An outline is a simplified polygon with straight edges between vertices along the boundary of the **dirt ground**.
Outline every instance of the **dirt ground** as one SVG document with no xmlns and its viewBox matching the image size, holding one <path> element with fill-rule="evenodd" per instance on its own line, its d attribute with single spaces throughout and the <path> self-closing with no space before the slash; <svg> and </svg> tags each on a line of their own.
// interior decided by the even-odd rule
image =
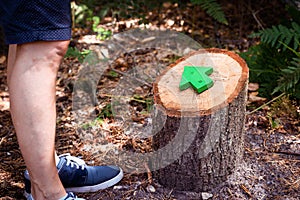
<svg viewBox="0 0 300 200">
<path fill-rule="evenodd" d="M 236 172 L 229 177 L 227 182 L 212 191 L 208 191 L 201 193 L 177 191 L 163 187 L 148 173 L 138 174 L 126 174 L 123 180 L 114 187 L 96 193 L 88 194 L 79 194 L 79 196 L 89 199 L 187 199 L 204 199 L 211 197 L 210 199 L 267 199 L 294 200 L 299 199 L 300 179 L 300 137 L 299 132 L 300 126 L 300 120 L 286 116 L 279 117 L 280 125 L 275 129 L 270 129 L 270 122 L 268 116 L 268 109 L 266 109 L 247 116 L 245 136 L 245 144 L 244 159 Z M 2 161 L 0 170 L 1 176 L 1 182 L 0 193 L 1 199 L 23 199 L 23 174 L 25 167 L 18 146 L 8 110 L 3 110 L 0 112 L 1 122 L 1 144 L 0 152 Z M 92 156 L 80 148 L 84 140 L 80 139 L 76 134 L 73 127 L 67 128 L 67 124 L 60 124 L 57 129 L 58 133 L 57 140 L 58 138 L 57 148 L 59 153 L 64 153 L 68 152 L 74 155 L 81 156 L 86 160 L 96 160 L 95 164 L 101 164 L 104 162 L 97 162 L 97 158 Z M 1 94 L 1 99 L 5 98 L 5 94 Z M 111 134 L 115 131 L 112 127 Z"/>
<path fill-rule="evenodd" d="M 176 191 L 171 188 L 166 188 L 159 184 L 151 172 L 139 174 L 125 174 L 124 179 L 114 187 L 99 192 L 88 194 L 78 194 L 78 196 L 90 199 L 210 199 L 252 199 L 293 200 L 300 199 L 300 113 L 299 105 L 286 97 L 254 113 L 249 113 L 264 102 L 250 102 L 247 108 L 248 112 L 245 128 L 245 145 L 244 158 L 234 174 L 228 177 L 228 180 L 213 190 L 200 193 L 181 191 Z M 111 99 L 109 91 L 124 75 L 128 66 L 128 57 L 123 55 L 110 66 L 115 70 L 107 70 L 98 84 L 96 97 L 100 103 L 94 107 L 94 111 L 100 118 L 92 123 L 80 127 L 75 119 L 72 102 L 74 83 L 81 66 L 77 59 L 73 57 L 65 58 L 58 73 L 57 84 L 57 125 L 56 148 L 59 154 L 68 153 L 81 157 L 89 164 L 106 164 L 109 154 L 104 155 L 91 152 L 91 146 L 101 146 L 103 141 L 98 138 L 81 138 L 80 133 L 92 135 L 100 131 L 106 134 L 106 140 L 125 149 L 143 151 L 151 148 L 151 140 L 137 142 L 120 130 L 117 123 L 113 119 L 110 107 Z M 192 37 L 205 47 L 217 47 L 242 52 L 257 41 L 246 38 L 251 31 L 259 29 L 259 24 L 265 26 L 274 23 L 271 15 L 260 13 L 254 19 L 253 14 L 262 9 L 266 13 L 278 12 L 283 13 L 281 5 L 277 2 L 252 5 L 251 9 L 243 7 L 241 2 L 240 7 L 233 6 L 235 1 L 228 1 L 225 9 L 231 26 L 216 24 L 200 10 L 196 16 L 190 16 L 191 8 L 180 9 L 174 5 L 164 5 L 164 12 L 158 13 L 153 12 L 148 18 L 152 22 L 152 26 L 180 31 L 185 33 Z M 6 64 L 5 57 L 0 56 L 0 186 L 0 199 L 23 199 L 23 174 L 25 167 L 17 142 L 9 111 L 9 95 L 6 80 Z M 138 132 L 141 124 L 145 124 L 149 118 L 147 111 L 149 101 L 152 97 L 150 84 L 137 89 L 136 93 L 140 95 L 130 100 L 130 109 L 137 126 L 128 132 Z M 114 24 L 102 22 L 104 27 L 115 32 L 122 32 L 139 26 L 135 21 L 128 27 L 125 20 Z M 82 38 L 83 33 L 90 34 L 85 30 L 75 30 L 71 45 L 83 49 L 87 49 L 92 45 L 88 42 L 80 43 L 77 41 Z M 146 55 L 161 54 L 153 50 L 149 50 L 134 56 L 140 64 L 150 62 Z M 174 55 L 164 55 L 159 58 L 165 66 L 174 61 Z M 180 20 L 185 20 L 184 24 L 180 26 Z"/>
</svg>

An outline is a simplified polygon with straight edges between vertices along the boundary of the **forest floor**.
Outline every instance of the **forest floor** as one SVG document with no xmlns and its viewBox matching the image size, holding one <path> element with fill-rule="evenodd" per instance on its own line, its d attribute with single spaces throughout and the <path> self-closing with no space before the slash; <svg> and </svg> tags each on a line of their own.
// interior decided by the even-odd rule
<svg viewBox="0 0 300 200">
<path fill-rule="evenodd" d="M 244 158 L 234 174 L 229 176 L 228 180 L 212 191 L 197 192 L 178 191 L 163 187 L 145 165 L 146 173 L 125 173 L 124 179 L 115 186 L 95 193 L 77 195 L 89 199 L 188 199 L 283 199 L 295 200 L 300 198 L 300 108 L 297 103 L 284 97 L 253 113 L 251 111 L 263 104 L 265 100 L 257 97 L 256 89 L 249 88 L 249 98 L 245 128 Z M 80 85 L 78 78 L 82 65 L 76 57 L 68 57 L 64 59 L 58 74 L 57 83 L 57 125 L 56 148 L 59 154 L 68 153 L 81 157 L 89 164 L 111 164 L 115 162 L 112 156 L 115 147 L 129 151 L 148 152 L 151 148 L 151 140 L 134 139 L 132 135 L 141 132 L 143 126 L 150 122 L 149 105 L 152 101 L 151 81 L 135 88 L 133 94 L 129 99 L 128 103 L 132 121 L 129 129 L 123 130 L 111 109 L 114 95 L 111 91 L 117 87 L 132 65 L 132 59 L 135 59 L 135 67 L 142 66 L 153 63 L 153 58 L 159 59 L 159 63 L 165 67 L 176 60 L 177 55 L 168 54 L 155 49 L 147 49 L 121 54 L 104 72 L 96 86 L 97 92 L 89 94 L 88 99 L 92 100 L 96 97 L 97 105 L 92 107 L 92 111 L 97 117 L 91 122 L 79 121 L 74 108 L 74 101 L 76 97 L 74 90 L 75 83 Z M 226 26 L 215 23 L 200 9 L 195 16 L 190 16 L 191 8 L 180 8 L 172 4 L 165 4 L 162 12 L 147 15 L 152 27 L 163 29 L 170 29 L 184 33 L 192 37 L 204 47 L 218 47 L 238 52 L 246 50 L 257 41 L 246 37 L 254 30 L 258 30 L 259 26 L 267 26 L 274 23 L 274 18 L 270 15 L 262 14 L 256 11 L 262 10 L 266 13 L 283 12 L 282 7 L 277 1 L 269 4 L 252 5 L 251 9 L 243 7 L 236 8 L 230 0 L 228 0 L 225 9 L 230 25 Z M 23 194 L 24 189 L 23 178 L 25 167 L 18 145 L 9 110 L 9 95 L 6 80 L 6 66 L 5 57 L 0 55 L 0 187 L 0 199 L 24 199 Z M 83 29 L 75 29 L 71 45 L 81 50 L 101 46 L 103 42 L 98 42 L 91 36 L 81 37 L 85 35 L 90 35 L 90 31 Z M 140 27 L 136 20 L 130 20 L 111 23 L 112 19 L 107 19 L 100 24 L 105 28 L 117 33 Z M 128 163 L 129 167 L 134 164 Z"/>
</svg>

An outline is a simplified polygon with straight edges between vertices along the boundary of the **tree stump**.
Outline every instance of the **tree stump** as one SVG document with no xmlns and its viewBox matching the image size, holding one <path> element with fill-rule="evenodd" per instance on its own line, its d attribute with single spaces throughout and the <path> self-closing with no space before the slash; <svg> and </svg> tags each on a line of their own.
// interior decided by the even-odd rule
<svg viewBox="0 0 300 200">
<path fill-rule="evenodd" d="M 157 169 L 156 176 L 162 185 L 178 190 L 193 191 L 199 192 L 211 190 L 221 183 L 226 181 L 228 175 L 232 173 L 241 160 L 243 152 L 243 138 L 245 119 L 245 109 L 248 79 L 248 67 L 244 60 L 234 53 L 225 50 L 215 49 L 208 49 L 204 50 L 200 50 L 180 59 L 169 67 L 159 76 L 154 84 L 154 99 L 156 107 L 153 119 L 153 126 L 156 133 L 153 138 L 154 150 L 166 149 L 160 153 L 159 158 L 152 162 L 153 168 Z M 209 89 L 199 94 L 190 88 L 180 92 L 179 86 L 184 66 L 204 66 L 213 67 L 213 72 L 209 77 L 214 81 L 214 85 Z"/>
</svg>

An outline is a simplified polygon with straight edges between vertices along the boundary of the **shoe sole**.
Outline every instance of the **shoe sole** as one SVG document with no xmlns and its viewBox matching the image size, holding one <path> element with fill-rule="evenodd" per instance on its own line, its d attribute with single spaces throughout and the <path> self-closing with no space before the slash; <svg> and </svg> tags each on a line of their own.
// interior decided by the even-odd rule
<svg viewBox="0 0 300 200">
<path fill-rule="evenodd" d="M 100 184 L 95 185 L 91 186 L 73 187 L 69 188 L 65 188 L 67 192 L 84 193 L 91 192 L 95 192 L 99 190 L 105 189 L 114 185 L 121 181 L 121 180 L 123 177 L 123 172 L 121 168 L 120 171 L 118 175 L 111 179 L 107 181 Z"/>
</svg>

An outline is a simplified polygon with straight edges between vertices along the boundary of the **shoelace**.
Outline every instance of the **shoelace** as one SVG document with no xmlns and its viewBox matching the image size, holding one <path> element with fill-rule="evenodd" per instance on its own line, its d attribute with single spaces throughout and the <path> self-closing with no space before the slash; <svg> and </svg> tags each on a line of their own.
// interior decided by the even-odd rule
<svg viewBox="0 0 300 200">
<path fill-rule="evenodd" d="M 59 156 L 61 157 L 65 157 L 66 161 L 67 161 L 66 166 L 71 166 L 71 168 L 76 167 L 76 169 L 80 169 L 81 167 L 81 170 L 84 170 L 86 165 L 84 160 L 81 159 L 70 155 L 69 153 L 65 154 Z"/>
<path fill-rule="evenodd" d="M 77 198 L 75 194 L 71 192 L 68 192 L 67 194 L 68 196 L 63 200 L 76 200 Z"/>
</svg>

